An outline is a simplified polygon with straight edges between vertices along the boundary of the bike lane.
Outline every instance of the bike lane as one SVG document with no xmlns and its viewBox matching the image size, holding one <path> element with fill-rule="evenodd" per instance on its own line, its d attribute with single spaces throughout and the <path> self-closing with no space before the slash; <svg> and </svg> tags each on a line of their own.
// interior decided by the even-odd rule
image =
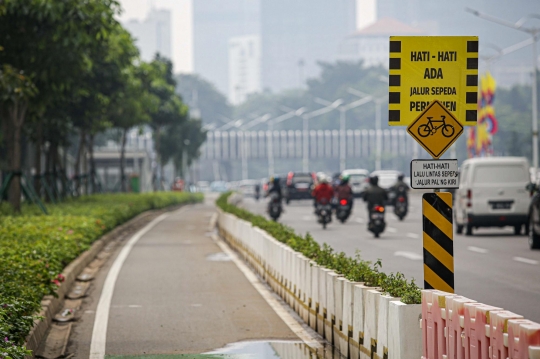
<svg viewBox="0 0 540 359">
<path fill-rule="evenodd" d="M 213 203 L 208 201 L 203 204 L 183 208 L 168 215 L 146 233 L 134 244 L 119 271 L 108 310 L 106 329 L 105 357 L 190 354 L 202 353 L 223 347 L 227 344 L 247 340 L 300 340 L 289 328 L 257 291 L 238 268 L 212 239 L 209 230 L 210 219 L 215 210 Z M 119 248 L 97 276 L 90 293 L 83 303 L 83 314 L 73 328 L 67 350 L 77 358 L 98 357 L 90 355 L 93 333 L 95 325 L 103 325 L 96 316 L 106 277 L 123 248 Z"/>
</svg>

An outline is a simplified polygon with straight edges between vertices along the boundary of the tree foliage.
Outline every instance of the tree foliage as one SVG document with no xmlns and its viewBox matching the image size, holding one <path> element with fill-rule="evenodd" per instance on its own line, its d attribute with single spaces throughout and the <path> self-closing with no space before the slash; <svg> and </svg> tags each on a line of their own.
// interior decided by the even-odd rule
<svg viewBox="0 0 540 359">
<path fill-rule="evenodd" d="M 35 182 L 38 195 L 45 195 L 39 188 L 39 179 L 42 173 L 62 171 L 65 177 L 67 163 L 60 160 L 60 148 L 74 156 L 75 190 L 79 192 L 79 173 L 86 175 L 95 173 L 93 162 L 94 136 L 112 128 L 122 133 L 121 172 L 125 172 L 123 163 L 126 135 L 132 128 L 148 125 L 153 131 L 157 152 L 161 135 L 173 128 L 178 131 L 187 131 L 199 147 L 204 134 L 198 121 L 193 121 L 186 125 L 188 110 L 180 96 L 175 93 L 176 82 L 172 73 L 172 63 L 158 55 L 154 61 L 147 63 L 140 61 L 138 51 L 130 35 L 115 18 L 121 12 L 117 0 L 1 0 L 0 6 L 0 151 L 5 152 L 7 161 L 0 161 L 0 169 L 16 174 L 9 192 L 15 211 L 20 208 L 20 174 L 30 175 L 29 157 L 34 156 L 33 166 L 36 170 Z M 33 143 L 34 153 L 23 151 L 23 144 Z M 89 156 L 91 164 L 89 171 L 86 164 Z M 190 152 L 196 157 L 198 147 Z M 40 162 L 43 155 L 46 160 L 45 166 Z M 175 158 L 179 154 L 167 153 Z M 188 136 L 182 133 L 175 136 Z"/>
</svg>

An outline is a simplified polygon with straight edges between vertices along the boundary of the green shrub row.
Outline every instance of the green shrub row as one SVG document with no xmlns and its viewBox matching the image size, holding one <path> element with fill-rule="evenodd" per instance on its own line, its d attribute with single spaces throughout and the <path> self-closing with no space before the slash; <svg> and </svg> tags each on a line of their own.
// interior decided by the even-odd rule
<svg viewBox="0 0 540 359">
<path fill-rule="evenodd" d="M 22 359 L 27 352 L 23 345 L 26 337 L 33 325 L 35 314 L 39 311 L 42 298 L 46 295 L 55 295 L 56 288 L 63 280 L 61 272 L 70 262 L 90 247 L 92 243 L 108 231 L 147 210 L 164 208 L 173 205 L 201 201 L 203 196 L 186 193 L 163 192 L 144 194 L 110 194 L 86 196 L 66 201 L 56 205 L 48 205 L 50 215 L 42 215 L 35 206 L 24 206 L 21 215 L 12 215 L 4 205 L 0 211 L 0 359 Z"/>
<path fill-rule="evenodd" d="M 421 289 L 416 285 L 414 280 L 408 281 L 401 272 L 386 274 L 381 271 L 382 264 L 380 260 L 373 262 L 362 260 L 358 251 L 354 258 L 348 256 L 343 252 L 337 253 L 327 244 L 319 245 L 309 233 L 303 237 L 295 233 L 293 229 L 283 224 L 268 220 L 264 217 L 253 213 L 229 203 L 228 199 L 231 193 L 224 193 L 216 202 L 217 206 L 223 210 L 251 223 L 255 226 L 264 230 L 277 240 L 288 245 L 294 250 L 313 260 L 319 265 L 333 270 L 353 282 L 364 282 L 367 286 L 380 287 L 383 292 L 395 297 L 399 297 L 404 304 L 421 304 Z"/>
</svg>

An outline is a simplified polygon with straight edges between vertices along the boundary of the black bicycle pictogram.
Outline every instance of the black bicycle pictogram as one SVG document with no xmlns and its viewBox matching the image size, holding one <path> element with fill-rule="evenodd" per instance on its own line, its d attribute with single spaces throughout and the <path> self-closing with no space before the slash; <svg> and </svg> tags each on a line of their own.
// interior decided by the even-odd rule
<svg viewBox="0 0 540 359">
<path fill-rule="evenodd" d="M 455 131 L 453 126 L 445 123 L 445 116 L 441 116 L 441 120 L 435 120 L 431 117 L 427 117 L 429 123 L 418 126 L 418 134 L 422 137 L 426 137 L 430 135 L 434 135 L 438 129 L 442 128 L 442 132 L 443 136 L 448 137 L 452 137 Z M 441 124 L 436 126 L 437 123 Z"/>
</svg>

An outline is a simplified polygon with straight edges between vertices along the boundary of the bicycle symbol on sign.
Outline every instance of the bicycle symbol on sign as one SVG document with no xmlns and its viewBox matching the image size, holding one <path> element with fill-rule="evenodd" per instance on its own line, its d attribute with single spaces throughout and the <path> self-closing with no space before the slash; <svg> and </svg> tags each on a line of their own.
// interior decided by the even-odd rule
<svg viewBox="0 0 540 359">
<path fill-rule="evenodd" d="M 429 123 L 418 126 L 418 134 L 422 137 L 426 137 L 430 135 L 434 135 L 438 129 L 442 128 L 442 135 L 448 138 L 453 136 L 455 131 L 453 126 L 445 123 L 445 116 L 441 116 L 441 120 L 435 120 L 431 117 L 427 117 Z M 436 126 L 435 124 L 441 124 Z"/>
</svg>

